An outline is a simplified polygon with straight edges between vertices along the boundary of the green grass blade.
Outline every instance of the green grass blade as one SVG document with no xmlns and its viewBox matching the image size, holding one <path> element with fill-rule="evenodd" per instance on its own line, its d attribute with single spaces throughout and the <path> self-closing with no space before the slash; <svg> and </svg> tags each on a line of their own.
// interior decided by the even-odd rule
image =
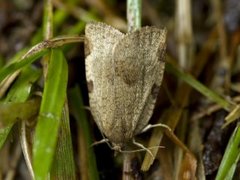
<svg viewBox="0 0 240 180">
<path fill-rule="evenodd" d="M 8 134 L 9 134 L 11 129 L 13 125 L 10 125 L 6 127 L 0 129 L 0 150 L 2 148 L 8 136 Z"/>
<path fill-rule="evenodd" d="M 36 60 L 49 52 L 49 48 L 55 48 L 60 47 L 67 44 L 83 42 L 84 41 L 84 37 L 83 36 L 77 37 L 79 36 L 67 36 L 63 37 L 60 37 L 54 38 L 50 40 L 44 41 L 36 45 L 32 48 L 17 62 L 13 63 L 9 65 L 4 68 L 0 69 L 0 82 L 2 82 L 7 76 L 24 67 L 25 66 L 30 64 Z"/>
<path fill-rule="evenodd" d="M 19 77 L 13 85 L 7 96 L 4 101 L 5 102 L 10 102 L 8 101 L 15 102 L 23 102 L 27 100 L 31 92 L 31 88 L 33 84 L 39 77 L 41 73 L 40 71 L 36 69 L 31 67 L 28 67 L 24 69 Z M 0 149 L 1 149 L 11 129 L 13 124 L 12 124 L 0 129 Z"/>
<path fill-rule="evenodd" d="M 43 96 L 38 119 L 38 123 L 36 129 L 34 142 L 33 149 L 33 167 L 35 175 L 36 180 L 45 180 L 50 170 L 51 165 L 54 155 L 57 139 L 59 126 L 63 108 L 66 96 L 67 83 L 68 75 L 68 66 L 63 54 L 61 50 L 56 49 L 52 49 L 51 51 L 49 67 L 44 89 Z"/>
<path fill-rule="evenodd" d="M 20 75 L 17 79 L 16 81 L 11 88 L 11 89 L 7 95 L 5 102 L 11 101 L 12 102 L 24 102 L 28 98 L 30 93 L 31 93 L 31 89 L 34 82 L 39 78 L 42 73 L 41 70 L 37 69 L 33 67 L 29 66 L 29 67 L 23 69 L 22 73 Z"/>
<path fill-rule="evenodd" d="M 5 81 L 0 82 L 0 100 L 3 97 L 6 92 L 8 87 L 9 87 L 9 83 L 10 85 L 14 80 L 16 78 L 17 74 L 12 74 L 12 76 L 9 76 L 9 79 L 6 78 Z M 29 48 L 25 48 L 21 50 L 17 53 L 9 60 L 7 64 L 11 63 L 10 64 L 17 62 L 25 53 L 26 53 Z M 0 67 L 0 71 L 3 70 L 4 67 L 2 67 L 1 69 Z"/>
<path fill-rule="evenodd" d="M 0 55 L 0 69 L 4 66 L 5 62 L 5 61 L 1 54 Z"/>
<path fill-rule="evenodd" d="M 62 118 L 59 130 L 59 133 L 57 145 L 55 156 L 51 170 L 51 179 L 54 180 L 63 180 L 67 179 L 70 180 L 74 180 L 76 179 L 76 175 L 74 159 L 71 135 L 69 117 L 69 111 L 67 105 L 66 103 L 62 114 Z"/>
<path fill-rule="evenodd" d="M 1 116 L 0 123 L 0 128 L 2 127 L 6 127 L 18 121 L 19 120 L 26 120 L 37 115 L 38 113 L 39 108 L 40 100 L 39 98 L 35 98 L 24 102 L 14 102 L 4 103 L 0 103 L 0 118 Z"/>
<path fill-rule="evenodd" d="M 237 167 L 239 159 L 240 155 L 239 157 L 240 153 L 237 158 L 236 158 L 234 163 L 228 172 L 226 176 L 225 180 L 232 180 L 234 177 L 235 171 Z"/>
<path fill-rule="evenodd" d="M 24 48 L 22 49 L 16 53 L 12 58 L 11 56 L 11 60 L 10 58 L 6 63 L 12 63 L 18 60 L 27 52 L 29 48 Z M 0 57 L 0 71 L 3 67 L 4 69 L 5 64 L 5 61 L 3 60 L 1 56 Z"/>
<path fill-rule="evenodd" d="M 26 55 L 27 51 L 31 48 L 28 47 L 26 47 L 24 48 L 19 51 L 12 57 L 8 60 L 9 64 L 14 63 L 12 62 L 17 62 L 20 58 L 21 60 L 22 55 L 23 57 L 25 53 Z"/>
<path fill-rule="evenodd" d="M 85 151 L 87 154 L 87 156 L 88 162 L 82 166 L 85 166 L 88 172 L 88 176 L 89 180 L 98 180 L 99 178 L 99 176 L 97 168 L 95 155 L 93 149 L 91 146 L 93 142 L 91 134 L 90 127 L 86 114 L 84 107 L 82 98 L 81 93 L 79 87 L 76 87 L 70 90 L 69 98 L 70 104 L 70 105 L 74 118 L 76 119 L 80 129 L 83 133 L 84 139 L 86 144 Z"/>
<path fill-rule="evenodd" d="M 229 171 L 233 172 L 235 171 L 231 168 L 236 168 L 236 164 L 235 166 L 236 162 L 237 164 L 236 160 L 239 159 L 240 150 L 239 146 L 240 138 L 240 126 L 239 122 L 235 129 L 230 139 L 226 149 L 222 160 L 216 177 L 216 180 L 221 180 L 225 179 L 231 175 L 227 174 L 229 173 Z"/>
<path fill-rule="evenodd" d="M 11 64 L 0 70 L 0 82 L 4 80 L 7 76 L 24 67 L 25 66 L 30 64 L 36 60 L 40 57 L 44 55 L 48 52 L 48 49 L 42 49 L 39 51 L 35 52 L 28 56 L 24 58 L 17 62 Z"/>
</svg>

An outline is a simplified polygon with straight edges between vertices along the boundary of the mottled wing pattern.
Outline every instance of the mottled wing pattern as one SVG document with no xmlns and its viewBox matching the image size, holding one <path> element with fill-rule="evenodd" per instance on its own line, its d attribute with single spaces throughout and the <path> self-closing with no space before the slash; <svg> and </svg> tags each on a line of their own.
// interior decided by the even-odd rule
<svg viewBox="0 0 240 180">
<path fill-rule="evenodd" d="M 114 83 L 115 109 L 114 120 L 118 121 L 117 128 L 124 137 L 121 139 L 131 139 L 134 135 L 139 133 L 148 123 L 153 111 L 163 76 L 164 68 L 164 60 L 166 44 L 165 45 L 166 37 L 166 30 L 162 30 L 154 27 L 145 27 L 128 34 L 115 46 L 113 55 L 115 72 Z"/>
<path fill-rule="evenodd" d="M 104 127 L 106 122 L 113 119 L 114 107 L 113 108 L 114 101 L 113 90 L 113 82 L 114 72 L 112 58 L 112 50 L 114 46 L 119 40 L 123 38 L 124 34 L 117 30 L 103 23 L 90 23 L 86 25 L 85 32 L 86 41 L 85 42 L 85 53 L 87 57 L 85 61 L 86 67 L 86 76 L 88 85 L 90 106 L 93 117 L 98 126 L 101 131 L 105 133 L 106 131 Z"/>
<path fill-rule="evenodd" d="M 146 27 L 126 35 L 111 27 L 102 23 L 91 23 L 86 26 L 85 35 L 86 33 L 86 54 L 89 54 L 86 59 L 86 73 L 88 84 L 91 111 L 96 122 L 99 128 L 108 138 L 112 142 L 116 144 L 122 144 L 131 139 L 136 134 L 140 132 L 147 124 L 151 116 L 162 80 L 164 68 L 165 43 L 166 39 L 166 31 L 153 27 Z"/>
</svg>

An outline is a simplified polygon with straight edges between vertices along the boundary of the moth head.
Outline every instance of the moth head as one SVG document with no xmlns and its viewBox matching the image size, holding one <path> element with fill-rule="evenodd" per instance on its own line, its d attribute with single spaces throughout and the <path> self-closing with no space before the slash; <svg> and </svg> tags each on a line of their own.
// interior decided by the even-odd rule
<svg viewBox="0 0 240 180">
<path fill-rule="evenodd" d="M 111 149 L 113 149 L 113 150 L 118 152 L 122 152 L 122 150 L 123 144 L 121 143 L 112 143 Z"/>
</svg>

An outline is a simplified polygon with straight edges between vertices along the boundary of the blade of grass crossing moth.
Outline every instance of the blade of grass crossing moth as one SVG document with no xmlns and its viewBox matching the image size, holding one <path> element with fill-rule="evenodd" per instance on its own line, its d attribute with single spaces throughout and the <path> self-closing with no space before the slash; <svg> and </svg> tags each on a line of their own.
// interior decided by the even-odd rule
<svg viewBox="0 0 240 180">
<path fill-rule="evenodd" d="M 224 155 L 217 173 L 216 180 L 219 180 L 226 179 L 227 176 L 231 176 L 228 174 L 229 172 L 230 169 L 232 173 L 233 172 L 235 171 L 230 168 L 236 168 L 235 164 L 237 163 L 236 160 L 237 159 L 239 159 L 240 150 L 239 146 L 240 138 L 240 123 L 238 123 L 238 124 L 235 129 L 235 130 L 232 135 L 229 141 L 226 149 Z"/>
<path fill-rule="evenodd" d="M 38 70 L 29 66 L 29 67 L 24 68 L 24 69 L 19 77 L 13 85 L 10 90 L 7 96 L 4 100 L 4 103 L 11 102 L 23 102 L 27 100 L 31 92 L 31 88 L 34 82 L 40 77 L 41 71 Z M 11 124 L 6 127 L 0 129 L 0 149 L 1 149 L 11 129 L 13 125 L 14 124 Z"/>
<path fill-rule="evenodd" d="M 66 179 L 70 180 L 74 180 L 76 179 L 75 170 L 75 165 L 74 161 L 72 143 L 70 127 L 69 116 L 69 112 L 67 103 L 65 103 L 64 109 L 62 113 L 62 118 L 59 130 L 59 135 L 55 154 L 53 164 L 51 170 L 51 180 L 66 180 Z"/>
<path fill-rule="evenodd" d="M 44 85 L 44 89 L 43 94 L 38 121 L 36 129 L 34 142 L 33 147 L 33 167 L 35 175 L 35 180 L 45 180 L 48 175 L 54 155 L 58 135 L 58 131 L 64 103 L 66 98 L 66 94 L 68 74 L 68 66 L 63 54 L 61 50 L 57 49 L 51 49 L 50 60 L 46 81 Z"/>
<path fill-rule="evenodd" d="M 172 64 L 171 63 L 167 63 L 166 66 L 166 70 L 172 74 L 173 74 L 178 77 L 184 81 L 192 87 L 208 98 L 213 101 L 226 110 L 230 112 L 228 116 L 226 118 L 226 123 L 222 126 L 225 127 L 232 122 L 239 118 L 240 110 L 239 106 L 237 105 L 233 102 L 224 98 L 214 91 L 208 88 L 204 85 L 198 81 L 192 76 L 191 75 L 179 70 L 179 69 Z"/>
<path fill-rule="evenodd" d="M 169 63 L 167 63 L 166 66 L 166 70 L 172 74 L 173 74 L 183 80 L 188 84 L 194 88 L 202 94 L 218 104 L 226 110 L 232 109 L 233 108 L 233 104 L 232 104 L 223 98 L 215 92 L 211 90 L 202 84 L 198 81 L 192 76 L 189 74 L 185 73 L 181 71 L 173 65 Z"/>
</svg>

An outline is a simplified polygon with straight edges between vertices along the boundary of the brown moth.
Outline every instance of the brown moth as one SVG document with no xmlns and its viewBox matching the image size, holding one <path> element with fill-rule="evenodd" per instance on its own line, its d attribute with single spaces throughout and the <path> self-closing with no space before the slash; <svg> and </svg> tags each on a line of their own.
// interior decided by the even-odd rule
<svg viewBox="0 0 240 180">
<path fill-rule="evenodd" d="M 166 44 L 166 30 L 153 27 L 145 27 L 130 33 L 124 34 L 110 26 L 103 23 L 90 23 L 86 25 L 85 34 L 86 39 L 85 44 L 86 62 L 86 74 L 88 85 L 90 104 L 91 111 L 94 119 L 100 130 L 112 144 L 113 149 L 121 151 L 126 143 L 130 142 L 134 136 L 140 133 L 147 125 L 153 111 L 163 76 L 165 63 L 164 63 Z"/>
</svg>

